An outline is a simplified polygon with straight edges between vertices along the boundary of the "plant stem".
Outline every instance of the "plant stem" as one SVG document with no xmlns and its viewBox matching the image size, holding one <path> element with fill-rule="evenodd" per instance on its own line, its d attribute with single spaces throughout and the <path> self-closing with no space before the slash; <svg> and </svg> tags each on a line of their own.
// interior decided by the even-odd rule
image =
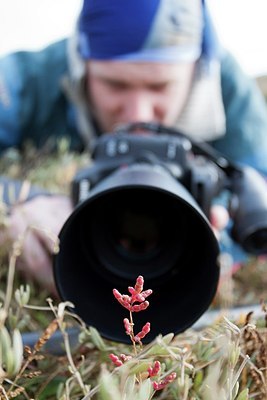
<svg viewBox="0 0 267 400">
<path fill-rule="evenodd" d="M 8 273 L 7 282 L 7 286 L 5 300 L 3 310 L 3 316 L 1 321 L 0 322 L 2 326 L 4 325 L 9 309 L 12 297 L 14 280 L 15 270 L 17 259 L 20 256 L 25 235 L 23 235 L 14 243 L 12 253 L 10 257 Z"/>
<path fill-rule="evenodd" d="M 134 331 L 133 326 L 134 326 L 132 313 L 130 310 L 130 322 L 131 326 L 132 330 L 131 328 L 131 333 L 130 337 L 133 345 L 134 351 L 135 356 L 137 356 L 137 351 L 136 344 L 134 338 Z"/>
</svg>

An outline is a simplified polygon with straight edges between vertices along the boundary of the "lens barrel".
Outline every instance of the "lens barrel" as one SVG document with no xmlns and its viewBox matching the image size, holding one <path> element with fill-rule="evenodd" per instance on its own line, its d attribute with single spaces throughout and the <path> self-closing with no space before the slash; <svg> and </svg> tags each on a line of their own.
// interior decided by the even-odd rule
<svg viewBox="0 0 267 400">
<path fill-rule="evenodd" d="M 235 200 L 237 203 L 233 212 L 233 221 L 232 236 L 243 248 L 247 252 L 254 255 L 262 255 L 267 254 L 267 189 L 266 180 L 254 169 L 250 167 L 244 167 L 241 171 L 233 180 L 232 189 L 235 194 Z"/>
<path fill-rule="evenodd" d="M 74 312 L 80 316 L 86 324 L 96 327 L 103 336 L 114 341 L 128 342 L 122 322 L 128 312 L 113 298 L 112 289 L 116 288 L 122 293 L 127 293 L 127 287 L 133 285 L 138 275 L 143 275 L 145 280 L 145 289 L 153 289 L 149 307 L 135 318 L 135 328 L 137 333 L 147 321 L 151 322 L 151 332 L 143 342 L 150 341 L 159 334 L 175 333 L 182 332 L 193 324 L 208 308 L 216 291 L 219 275 L 217 260 L 219 250 L 217 241 L 207 219 L 191 195 L 184 186 L 161 167 L 147 164 L 134 164 L 117 170 L 94 187 L 87 199 L 77 207 L 66 222 L 60 234 L 60 250 L 54 259 L 54 275 L 58 291 L 62 299 L 71 301 L 75 306 Z"/>
</svg>

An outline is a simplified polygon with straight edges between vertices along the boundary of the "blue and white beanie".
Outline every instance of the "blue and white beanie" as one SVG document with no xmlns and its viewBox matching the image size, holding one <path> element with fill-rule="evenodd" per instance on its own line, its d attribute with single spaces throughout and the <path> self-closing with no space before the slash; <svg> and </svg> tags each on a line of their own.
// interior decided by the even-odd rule
<svg viewBox="0 0 267 400">
<path fill-rule="evenodd" d="M 225 130 L 225 118 L 221 95 L 220 74 L 220 60 L 221 48 L 204 0 L 84 0 L 78 23 L 76 50 L 82 60 L 106 60 L 140 62 L 189 62 L 196 61 L 198 66 L 190 95 L 182 113 L 177 120 L 176 127 L 194 139 L 205 140 L 212 140 L 224 134 Z"/>
<path fill-rule="evenodd" d="M 81 56 L 85 59 L 139 61 L 155 61 L 166 62 L 193 61 L 199 58 L 202 53 L 209 57 L 217 56 L 219 45 L 204 2 L 197 0 L 88 0 L 84 2 L 79 21 L 79 49 Z"/>
</svg>

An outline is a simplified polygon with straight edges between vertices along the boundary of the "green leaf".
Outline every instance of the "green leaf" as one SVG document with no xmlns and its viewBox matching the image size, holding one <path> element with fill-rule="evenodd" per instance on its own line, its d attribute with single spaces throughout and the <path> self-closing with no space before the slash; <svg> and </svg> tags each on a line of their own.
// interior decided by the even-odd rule
<svg viewBox="0 0 267 400">
<path fill-rule="evenodd" d="M 163 337 L 160 335 L 156 338 L 155 343 L 146 353 L 147 356 L 151 356 L 168 355 L 169 353 L 167 348 L 166 348 L 171 342 L 174 336 L 174 334 L 173 333 L 169 333 Z"/>
<path fill-rule="evenodd" d="M 145 400 L 149 399 L 152 392 L 152 387 L 151 380 L 149 379 L 147 379 L 141 383 L 138 395 L 139 396 L 135 399 L 138 400 Z"/>
<path fill-rule="evenodd" d="M 50 398 L 56 399 L 57 397 L 58 399 L 59 389 L 65 388 L 64 387 L 64 383 L 62 378 L 55 377 L 57 378 L 54 379 L 50 382 L 48 384 L 40 394 L 39 392 L 38 400 L 46 400 Z"/>
<path fill-rule="evenodd" d="M 14 375 L 14 370 L 15 362 L 13 350 L 12 348 L 8 348 L 6 351 L 5 358 L 5 363 L 6 371 L 9 377 Z"/>
<path fill-rule="evenodd" d="M 136 375 L 146 371 L 151 366 L 151 362 L 146 360 L 134 360 L 136 359 L 128 361 L 128 362 L 121 367 L 122 369 L 127 368 L 129 369 L 129 374 L 136 374 Z"/>
<path fill-rule="evenodd" d="M 132 396 L 134 395 L 136 379 L 136 376 L 134 375 L 130 375 L 126 380 L 124 387 L 124 390 L 123 390 L 125 398 L 128 399 Z"/>
<path fill-rule="evenodd" d="M 174 334 L 172 333 L 170 333 L 162 337 L 160 336 L 159 335 L 158 339 L 164 342 L 165 345 L 169 345 L 173 339 L 174 338 Z"/>
<path fill-rule="evenodd" d="M 13 343 L 14 363 L 14 374 L 18 373 L 21 367 L 23 359 L 23 344 L 21 335 L 18 329 L 15 329 L 13 333 Z"/>
<path fill-rule="evenodd" d="M 238 396 L 236 400 L 248 400 L 249 398 L 249 391 L 247 388 L 243 390 Z"/>
<path fill-rule="evenodd" d="M 201 385 L 203 381 L 204 374 L 203 370 L 200 370 L 196 372 L 193 385 L 194 389 L 194 390 L 198 390 L 198 389 Z"/>
<path fill-rule="evenodd" d="M 105 370 L 104 370 L 101 375 L 100 381 L 99 398 L 99 399 L 104 400 L 123 400 L 123 398 L 119 390 L 119 389 L 116 377 L 112 376 L 110 373 Z"/>
<path fill-rule="evenodd" d="M 107 351 L 107 348 L 105 344 L 98 331 L 93 327 L 89 327 L 89 329 L 91 337 L 93 343 L 96 347 L 98 349 L 101 351 Z"/>
</svg>

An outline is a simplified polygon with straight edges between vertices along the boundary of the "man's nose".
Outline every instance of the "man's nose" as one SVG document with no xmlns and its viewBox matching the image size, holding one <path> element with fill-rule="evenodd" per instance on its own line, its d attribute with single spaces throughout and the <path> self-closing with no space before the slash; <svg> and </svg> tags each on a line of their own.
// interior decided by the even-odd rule
<svg viewBox="0 0 267 400">
<path fill-rule="evenodd" d="M 125 100 L 124 106 L 123 104 L 124 110 L 124 114 L 123 119 L 127 122 L 150 122 L 154 121 L 156 117 L 155 113 L 155 109 L 153 99 L 146 93 L 133 92 Z"/>
</svg>

